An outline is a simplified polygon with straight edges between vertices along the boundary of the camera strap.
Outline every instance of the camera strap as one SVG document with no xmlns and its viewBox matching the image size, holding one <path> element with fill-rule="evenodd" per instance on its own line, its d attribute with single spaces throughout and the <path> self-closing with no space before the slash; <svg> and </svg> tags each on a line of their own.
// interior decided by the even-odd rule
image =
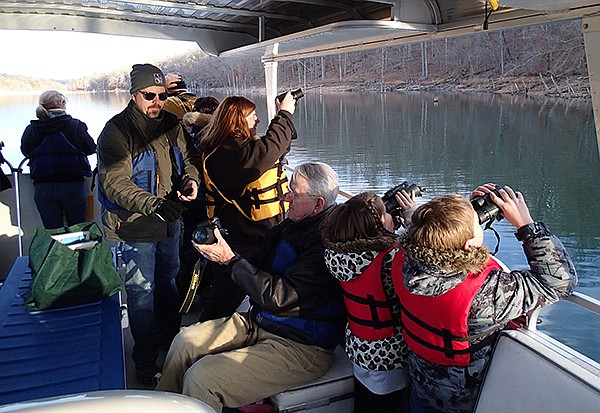
<svg viewBox="0 0 600 413">
<path fill-rule="evenodd" d="M 484 228 L 486 229 L 490 229 L 494 234 L 496 238 L 496 245 L 493 252 L 490 254 L 494 257 L 497 253 L 499 249 L 500 240 L 500 236 L 498 232 L 491 226 L 491 222 L 493 221 L 490 221 L 488 225 Z"/>
<path fill-rule="evenodd" d="M 202 274 L 203 274 L 208 261 L 206 259 L 200 258 L 195 264 L 193 269 L 189 287 L 186 293 L 185 297 L 179 310 L 179 313 L 184 314 L 188 313 L 192 305 L 202 278 Z"/>
</svg>

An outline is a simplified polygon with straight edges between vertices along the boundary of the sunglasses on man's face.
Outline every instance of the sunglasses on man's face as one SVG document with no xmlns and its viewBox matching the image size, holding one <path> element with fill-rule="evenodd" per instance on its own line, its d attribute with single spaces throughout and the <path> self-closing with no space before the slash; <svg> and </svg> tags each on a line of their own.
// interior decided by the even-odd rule
<svg viewBox="0 0 600 413">
<path fill-rule="evenodd" d="M 142 91 L 138 93 L 140 93 L 146 101 L 153 101 L 157 94 L 160 101 L 164 101 L 166 100 L 168 96 L 166 92 L 161 93 L 145 92 Z"/>
</svg>

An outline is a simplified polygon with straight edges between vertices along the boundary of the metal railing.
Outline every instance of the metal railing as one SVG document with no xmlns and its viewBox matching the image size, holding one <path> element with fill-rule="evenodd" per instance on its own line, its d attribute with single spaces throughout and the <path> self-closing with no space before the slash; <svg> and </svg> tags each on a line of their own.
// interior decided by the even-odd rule
<svg viewBox="0 0 600 413">
<path fill-rule="evenodd" d="M 14 177 L 15 193 L 16 212 L 18 232 L 18 239 L 19 257 L 23 256 L 23 238 L 22 229 L 21 214 L 20 197 L 19 174 L 24 173 L 22 168 L 24 164 L 29 158 L 24 158 L 18 165 L 16 168 L 4 157 L 2 153 L 2 149 L 5 145 L 3 141 L 0 141 L 0 167 L 4 162 L 8 165 Z"/>
<path fill-rule="evenodd" d="M 566 301 L 576 305 L 600 316 L 600 301 L 595 299 L 580 292 L 575 291 L 570 295 L 560 301 Z M 529 313 L 527 324 L 525 327 L 530 331 L 537 331 L 537 326 L 539 317 L 542 307 L 541 307 Z"/>
</svg>

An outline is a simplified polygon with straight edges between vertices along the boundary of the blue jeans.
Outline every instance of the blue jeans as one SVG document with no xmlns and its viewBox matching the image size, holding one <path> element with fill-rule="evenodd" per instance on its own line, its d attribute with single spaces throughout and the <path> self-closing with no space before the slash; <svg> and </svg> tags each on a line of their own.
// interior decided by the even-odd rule
<svg viewBox="0 0 600 413">
<path fill-rule="evenodd" d="M 50 229 L 64 227 L 63 215 L 66 216 L 67 226 L 69 226 L 86 221 L 86 213 L 87 203 L 86 199 L 87 193 L 85 186 L 85 181 L 78 182 L 50 183 L 36 183 L 34 186 L 34 200 L 45 228 Z"/>
<path fill-rule="evenodd" d="M 155 242 L 119 243 L 118 247 L 122 255 L 123 261 L 126 267 L 125 284 L 127 294 L 128 312 L 131 330 L 134 341 L 132 357 L 136 364 L 151 362 L 155 362 L 158 356 L 158 349 L 162 344 L 168 348 L 174 336 L 179 332 L 181 317 L 179 313 L 180 301 L 175 279 L 179 269 L 179 241 L 180 225 L 178 221 L 173 227 L 173 235 L 167 238 Z"/>
</svg>

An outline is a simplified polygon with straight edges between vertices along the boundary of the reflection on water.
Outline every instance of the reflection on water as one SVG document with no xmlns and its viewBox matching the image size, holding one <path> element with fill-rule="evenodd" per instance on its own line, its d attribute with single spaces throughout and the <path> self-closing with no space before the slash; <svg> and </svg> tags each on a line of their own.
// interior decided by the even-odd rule
<svg viewBox="0 0 600 413">
<path fill-rule="evenodd" d="M 479 184 L 487 182 L 509 185 L 523 193 L 534 218 L 543 221 L 562 239 L 572 256 L 580 277 L 578 290 L 600 300 L 600 229 L 598 224 L 600 213 L 600 187 L 595 182 L 600 173 L 600 162 L 596 141 L 591 103 L 583 101 L 564 101 L 488 95 L 438 94 L 436 103 L 431 93 L 357 94 L 337 94 L 321 95 L 307 91 L 305 98 L 300 101 L 294 118 L 299 134 L 288 157 L 291 165 L 310 160 L 325 160 L 338 172 L 344 191 L 355 193 L 369 189 L 381 194 L 388 188 L 404 180 L 422 185 L 427 190 L 419 202 L 450 192 L 466 195 Z M 544 311 L 542 326 L 594 359 L 600 360 L 600 338 L 589 331 L 599 331 L 582 314 L 573 312 L 573 305 L 561 304 Z M 107 120 L 124 108 L 129 97 L 127 93 L 69 94 L 68 113 L 86 122 L 93 137 L 98 135 Z M 38 96 L 0 97 L 0 137 L 7 145 L 5 155 L 13 162 L 20 160 L 19 141 L 24 128 L 34 116 Z M 513 228 L 504 221 L 494 224 L 501 238 L 498 256 L 511 268 L 527 268 L 520 244 L 513 237 Z M 267 126 L 264 96 L 253 96 L 263 131 Z M 486 230 L 486 243 L 492 250 L 496 243 L 494 235 Z"/>
<path fill-rule="evenodd" d="M 598 224 L 600 213 L 600 190 L 594 179 L 600 175 L 600 162 L 596 141 L 591 103 L 582 101 L 537 100 L 489 95 L 436 95 L 438 102 L 434 103 L 434 95 L 426 93 L 404 94 L 308 96 L 299 106 L 296 117 L 300 136 L 289 157 L 293 164 L 312 159 L 326 160 L 338 173 L 345 189 L 353 194 L 369 188 L 382 194 L 387 188 L 404 180 L 417 183 L 427 189 L 419 203 L 444 193 L 455 192 L 466 195 L 479 184 L 487 182 L 509 185 L 523 193 L 534 218 L 545 222 L 562 240 L 572 256 L 580 278 L 577 290 L 600 299 L 600 229 Z M 543 312 L 541 330 L 546 330 L 596 360 L 600 360 L 600 334 L 588 334 L 598 330 L 599 318 L 587 318 L 572 305 L 561 303 L 561 307 L 552 307 Z M 513 237 L 514 228 L 504 220 L 493 225 L 500 235 L 499 257 L 511 268 L 528 268 L 520 243 Z M 487 230 L 485 243 L 493 250 L 497 242 L 495 236 Z"/>
</svg>

